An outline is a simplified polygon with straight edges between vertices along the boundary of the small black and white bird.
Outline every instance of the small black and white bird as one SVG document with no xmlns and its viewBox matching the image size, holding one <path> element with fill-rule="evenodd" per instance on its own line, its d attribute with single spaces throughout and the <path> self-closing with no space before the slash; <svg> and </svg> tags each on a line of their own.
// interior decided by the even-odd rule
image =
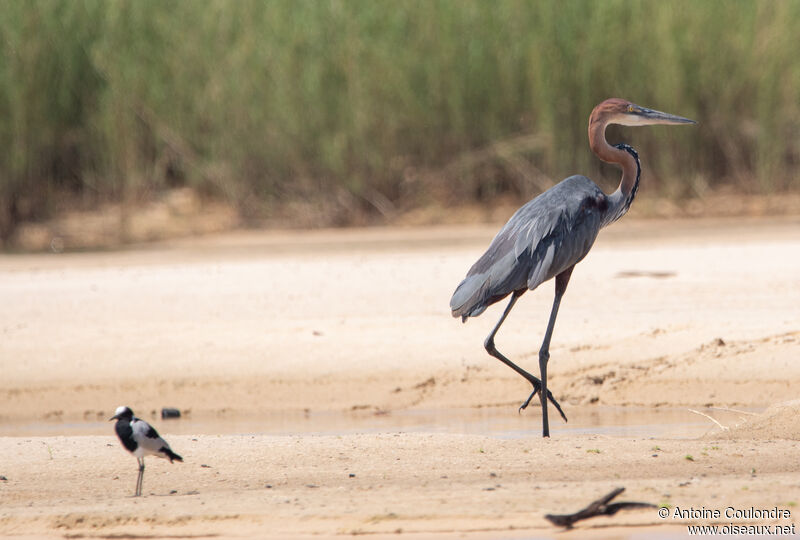
<svg viewBox="0 0 800 540">
<path fill-rule="evenodd" d="M 115 414 L 109 421 L 116 419 L 115 430 L 123 446 L 138 459 L 139 471 L 136 488 L 135 496 L 141 496 L 144 467 L 144 456 L 153 455 L 170 460 L 170 464 L 174 460 L 183 461 L 182 457 L 172 451 L 168 443 L 159 435 L 155 429 L 146 422 L 134 416 L 133 412 L 128 406 L 121 406 L 116 409 Z"/>
</svg>

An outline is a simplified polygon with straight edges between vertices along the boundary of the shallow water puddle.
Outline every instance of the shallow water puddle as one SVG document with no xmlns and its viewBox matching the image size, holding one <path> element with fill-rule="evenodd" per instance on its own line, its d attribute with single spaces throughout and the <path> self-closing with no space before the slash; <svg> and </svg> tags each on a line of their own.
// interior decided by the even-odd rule
<svg viewBox="0 0 800 540">
<path fill-rule="evenodd" d="M 541 431 L 541 417 L 536 410 L 517 413 L 513 407 L 492 407 L 476 409 L 403 410 L 386 412 L 373 410 L 306 412 L 272 412 L 264 414 L 210 413 L 192 413 L 177 419 L 162 419 L 158 416 L 147 414 L 141 417 L 154 423 L 162 434 L 258 434 L 287 436 L 292 435 L 340 435 L 361 433 L 408 432 L 468 434 L 507 438 L 538 437 Z M 594 435 L 615 437 L 696 438 L 717 429 L 711 421 L 685 408 L 654 408 L 632 407 L 578 406 L 566 408 L 569 423 L 564 423 L 556 414 L 551 416 L 551 433 L 555 438 L 576 435 Z M 37 422 L 0 422 L 0 436 L 51 436 L 106 435 L 113 434 L 111 423 L 99 421 L 69 422 L 44 420 Z M 733 412 L 714 409 L 700 409 L 703 413 L 715 418 L 725 426 L 738 423 L 739 416 Z"/>
</svg>

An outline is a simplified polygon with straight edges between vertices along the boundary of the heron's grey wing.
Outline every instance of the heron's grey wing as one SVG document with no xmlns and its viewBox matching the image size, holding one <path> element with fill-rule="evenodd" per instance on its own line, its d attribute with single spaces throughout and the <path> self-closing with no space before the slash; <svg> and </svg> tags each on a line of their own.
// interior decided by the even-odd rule
<svg viewBox="0 0 800 540">
<path fill-rule="evenodd" d="M 168 450 L 170 449 L 169 444 L 161 437 L 155 429 L 146 422 L 135 417 L 131 422 L 131 426 L 135 439 L 139 445 L 145 452 L 167 458 Z"/>
<path fill-rule="evenodd" d="M 519 264 L 517 248 L 518 236 L 523 228 L 529 224 L 541 224 L 547 221 L 548 207 L 541 199 L 547 195 L 549 190 L 518 209 L 515 213 L 496 235 L 485 252 L 473 265 L 452 296 L 450 304 L 453 316 L 461 316 L 463 320 L 471 316 L 478 316 L 491 304 L 503 298 L 512 292 L 526 287 L 528 269 L 523 265 Z M 526 232 L 532 235 L 533 229 Z"/>
<path fill-rule="evenodd" d="M 602 213 L 598 208 L 600 204 L 596 196 L 590 194 L 582 198 L 570 200 L 559 209 L 558 213 L 549 215 L 538 224 L 525 228 L 518 234 L 514 249 L 517 259 L 527 270 L 527 288 L 531 290 L 575 265 L 587 255 L 593 244 L 601 227 Z"/>
<path fill-rule="evenodd" d="M 472 267 L 454 293 L 450 303 L 453 316 L 469 317 L 479 315 L 490 305 L 517 290 L 532 289 L 580 261 L 588 252 L 599 231 L 605 195 L 590 179 L 575 175 L 565 180 L 526 204 L 517 211 L 495 237 L 487 250 Z"/>
</svg>

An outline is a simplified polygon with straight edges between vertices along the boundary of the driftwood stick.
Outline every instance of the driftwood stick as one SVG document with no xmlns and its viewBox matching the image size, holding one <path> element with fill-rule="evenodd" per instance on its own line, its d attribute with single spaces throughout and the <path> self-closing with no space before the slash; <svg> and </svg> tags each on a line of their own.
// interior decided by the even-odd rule
<svg viewBox="0 0 800 540">
<path fill-rule="evenodd" d="M 693 409 L 686 409 L 693 413 L 704 417 L 708 419 L 717 425 L 722 431 L 726 431 L 729 430 L 729 427 L 723 425 L 718 421 L 714 418 L 709 415 Z"/>
<path fill-rule="evenodd" d="M 575 522 L 597 516 L 611 516 L 624 509 L 643 508 L 655 508 L 657 506 L 649 503 L 635 502 L 620 502 L 608 504 L 612 500 L 624 491 L 625 487 L 620 487 L 591 503 L 583 509 L 572 514 L 555 515 L 551 514 L 544 515 L 554 525 L 566 527 L 567 529 L 572 528 Z"/>
</svg>

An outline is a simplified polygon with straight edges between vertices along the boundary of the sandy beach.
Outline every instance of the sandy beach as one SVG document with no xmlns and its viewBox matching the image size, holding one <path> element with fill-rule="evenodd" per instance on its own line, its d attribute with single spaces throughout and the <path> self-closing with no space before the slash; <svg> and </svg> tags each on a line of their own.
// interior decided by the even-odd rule
<svg viewBox="0 0 800 540">
<path fill-rule="evenodd" d="M 551 417 L 552 439 L 542 440 L 539 406 L 517 413 L 530 385 L 485 353 L 482 343 L 502 311 L 501 303 L 464 325 L 449 314 L 451 292 L 497 231 L 497 226 L 356 229 L 303 232 L 239 232 L 139 246 L 108 252 L 0 255 L 0 477 L 0 536 L 92 538 L 326 538 L 357 535 L 373 538 L 665 538 L 684 537 L 690 524 L 794 526 L 800 509 L 800 406 L 797 402 L 800 369 L 800 218 L 623 221 L 602 233 L 589 256 L 576 268 L 561 307 L 551 347 L 549 385 L 571 421 Z M 536 374 L 539 348 L 552 301 L 553 287 L 549 282 L 520 300 L 496 338 L 497 348 Z M 174 464 L 148 457 L 143 497 L 133 499 L 137 462 L 122 449 L 107 420 L 122 403 L 155 425 L 186 462 Z M 652 508 L 579 522 L 571 533 L 552 526 L 543 515 L 573 512 L 621 485 L 627 489 L 618 499 L 682 508 L 722 510 L 720 519 L 662 517 Z M 728 509 L 788 510 L 791 518 L 727 518 Z M 184 413 L 180 420 L 161 420 L 161 407 L 177 407 Z"/>
</svg>

